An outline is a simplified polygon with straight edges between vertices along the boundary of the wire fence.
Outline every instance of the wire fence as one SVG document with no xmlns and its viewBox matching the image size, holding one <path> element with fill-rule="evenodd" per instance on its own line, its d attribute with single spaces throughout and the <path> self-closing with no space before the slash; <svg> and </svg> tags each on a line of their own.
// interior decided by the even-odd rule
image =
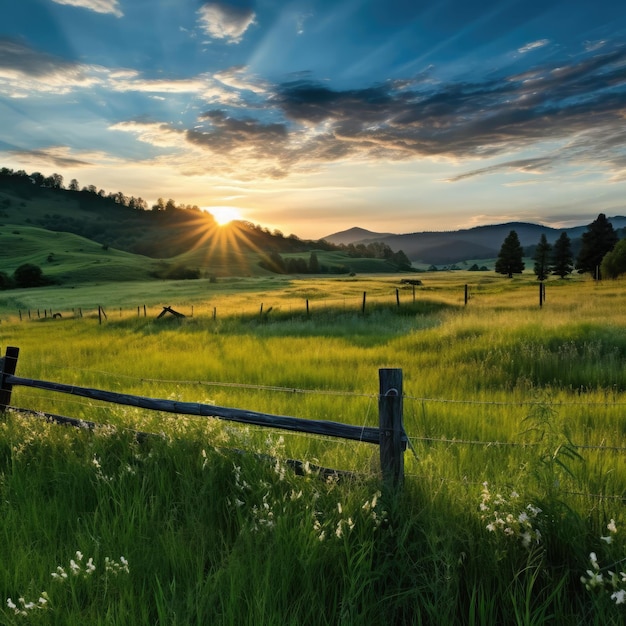
<svg viewBox="0 0 626 626">
<path fill-rule="evenodd" d="M 373 419 L 372 407 L 378 394 L 328 389 L 316 389 L 209 380 L 193 380 L 181 378 L 159 378 L 137 377 L 104 370 L 94 370 L 56 365 L 55 369 L 71 371 L 79 377 L 85 375 L 124 380 L 134 384 L 147 384 L 160 386 L 195 387 L 199 386 L 260 392 L 272 394 L 340 397 L 367 400 L 367 408 L 363 415 L 361 427 L 366 428 Z M 413 462 L 409 468 L 419 468 L 420 461 L 433 446 L 445 446 L 449 448 L 465 447 L 505 451 L 515 449 L 537 449 L 543 445 L 540 441 L 469 438 L 451 436 L 443 434 L 435 436 L 421 435 L 411 432 L 421 424 L 417 409 L 412 416 L 412 424 L 406 433 L 407 444 L 413 455 Z M 517 409 L 545 405 L 543 400 L 516 400 L 454 399 L 438 397 L 424 397 L 406 394 L 402 397 L 406 404 L 421 409 L 426 405 L 480 407 L 484 409 L 510 407 Z M 413 472 L 409 470 L 404 473 L 406 478 L 422 481 L 461 485 L 481 485 L 482 481 L 464 479 Z M 620 458 L 626 451 L 626 446 L 603 443 L 588 443 L 576 444 L 575 449 L 580 452 L 591 451 L 616 455 Z M 593 500 L 622 501 L 626 498 L 626 489 L 624 494 L 596 493 L 563 489 L 562 495 Z M 617 399 L 600 402 L 581 401 L 558 401 L 555 406 L 597 407 L 602 406 L 619 408 L 626 405 Z M 99 407 L 93 402 L 73 398 L 65 401 L 81 407 L 84 412 L 92 412 L 96 409 L 111 411 L 108 407 Z M 325 441 L 328 445 L 345 446 L 346 456 L 352 454 L 352 450 L 348 451 L 349 442 L 337 440 L 331 437 L 316 436 L 317 441 Z M 25 389 L 20 391 L 20 399 L 36 401 L 42 397 Z M 250 425 L 247 431 L 261 433 L 263 428 Z M 307 437 L 306 433 L 285 433 L 294 437 Z"/>
</svg>

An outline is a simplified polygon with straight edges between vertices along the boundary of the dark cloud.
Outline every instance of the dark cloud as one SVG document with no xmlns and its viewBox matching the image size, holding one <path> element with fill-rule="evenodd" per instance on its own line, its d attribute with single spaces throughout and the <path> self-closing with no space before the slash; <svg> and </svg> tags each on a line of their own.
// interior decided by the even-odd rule
<svg viewBox="0 0 626 626">
<path fill-rule="evenodd" d="M 342 160 L 407 160 L 440 156 L 456 160 L 502 157 L 503 161 L 449 178 L 451 182 L 502 171 L 540 173 L 565 162 L 584 162 L 603 167 L 607 174 L 618 178 L 625 162 L 626 130 L 626 46 L 565 62 L 539 66 L 525 72 L 488 78 L 480 82 L 437 82 L 424 74 L 412 79 L 390 81 L 362 89 L 338 90 L 304 76 L 267 90 L 266 106 L 259 106 L 260 94 L 246 100 L 245 117 L 239 108 L 207 111 L 199 116 L 200 125 L 182 134 L 187 142 L 214 155 L 207 163 L 207 170 L 221 167 L 233 172 L 276 177 Z M 533 158 L 523 158 L 517 154 L 524 150 L 534 150 Z M 146 139 L 158 145 L 159 138 L 153 133 Z"/>
<path fill-rule="evenodd" d="M 74 63 L 65 61 L 57 57 L 44 53 L 36 51 L 20 42 L 10 38 L 0 38 L 0 70 L 8 70 L 37 78 L 42 77 L 62 71 L 72 70 L 77 66 Z"/>
<path fill-rule="evenodd" d="M 623 147 L 624 109 L 626 105 L 626 48 L 620 48 L 565 64 L 539 67 L 522 75 L 505 76 L 477 83 L 436 84 L 425 82 L 396 81 L 366 89 L 340 91 L 310 80 L 298 80 L 281 85 L 269 102 L 281 109 L 287 119 L 297 125 L 324 126 L 323 150 L 314 151 L 321 158 L 324 153 L 331 159 L 357 153 L 395 158 L 444 155 L 457 158 L 491 156 L 523 148 L 547 139 L 561 139 L 587 133 L 575 150 L 579 155 L 585 151 L 591 159 L 594 154 L 617 161 L 616 151 Z M 344 145 L 344 149 L 328 149 L 333 142 Z M 588 134 L 591 128 L 598 132 L 596 138 Z M 501 166 L 517 168 L 520 162 Z"/>
<path fill-rule="evenodd" d="M 49 151 L 45 150 L 12 150 L 8 152 L 12 155 L 22 159 L 45 162 L 59 168 L 70 167 L 82 167 L 91 165 L 90 163 L 82 160 L 66 156 L 63 153 L 65 149 L 61 148 L 57 150 L 53 149 Z"/>
</svg>

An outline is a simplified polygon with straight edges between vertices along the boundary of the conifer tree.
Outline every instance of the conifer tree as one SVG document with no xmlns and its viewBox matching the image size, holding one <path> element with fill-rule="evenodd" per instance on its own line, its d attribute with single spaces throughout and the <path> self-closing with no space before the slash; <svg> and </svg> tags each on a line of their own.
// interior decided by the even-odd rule
<svg viewBox="0 0 626 626">
<path fill-rule="evenodd" d="M 562 278 L 572 273 L 573 269 L 573 256 L 571 246 L 571 241 L 566 232 L 563 232 L 553 246 L 552 263 L 552 273 Z"/>
<path fill-rule="evenodd" d="M 542 234 L 538 245 L 537 246 L 534 257 L 534 272 L 540 282 L 546 280 L 551 270 L 550 261 L 550 254 L 552 247 L 548 242 L 545 234 Z"/>
<path fill-rule="evenodd" d="M 601 213 L 596 220 L 587 226 L 587 230 L 582 236 L 582 245 L 577 259 L 576 266 L 580 273 L 590 272 L 596 281 L 601 279 L 600 266 L 605 255 L 612 250 L 618 241 L 618 237 L 611 224 L 607 219 L 605 214 Z"/>
<path fill-rule="evenodd" d="M 523 261 L 523 249 L 521 245 L 516 231 L 512 230 L 505 239 L 501 247 L 495 266 L 495 272 L 506 275 L 510 278 L 516 273 L 522 273 L 524 269 L 525 265 Z"/>
</svg>

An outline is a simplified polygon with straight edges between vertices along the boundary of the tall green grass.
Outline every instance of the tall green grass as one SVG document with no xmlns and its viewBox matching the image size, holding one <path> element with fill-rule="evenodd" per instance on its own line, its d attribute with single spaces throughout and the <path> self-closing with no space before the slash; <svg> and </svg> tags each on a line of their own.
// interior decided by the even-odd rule
<svg viewBox="0 0 626 626">
<path fill-rule="evenodd" d="M 396 279 L 256 282 L 255 292 L 219 284 L 206 302 L 193 292 L 194 316 L 182 320 L 114 314 L 100 326 L 96 318 L 18 321 L 14 316 L 0 324 L 0 345 L 19 345 L 18 375 L 150 396 L 204 402 L 281 414 L 377 426 L 378 368 L 401 367 L 404 373 L 404 422 L 413 450 L 406 453 L 406 480 L 400 493 L 386 490 L 379 480 L 377 447 L 121 407 L 15 387 L 12 404 L 110 424 L 92 433 L 9 412 L 0 425 L 0 529 L 2 533 L 0 584 L 3 623 L 96 624 L 369 624 L 384 620 L 396 624 L 620 624 L 625 620 L 619 593 L 626 544 L 621 500 L 626 488 L 624 408 L 626 400 L 623 282 L 595 284 L 582 279 L 548 282 L 547 302 L 539 309 L 535 281 L 481 276 L 467 307 L 463 306 L 463 284 L 471 274 L 427 275 L 413 305 L 411 291 L 402 292 L 400 309 L 395 300 Z M 296 477 L 283 461 L 288 458 L 356 472 L 359 478 L 326 481 L 313 473 Z M 213 295 L 233 314 L 211 317 Z M 50 576 L 60 565 L 69 576 L 64 582 Z M 156 434 L 139 445 L 134 430 Z M 369 293 L 365 316 L 359 310 L 363 290 Z M 261 316 L 257 296 L 274 308 Z M 314 303 L 308 317 L 301 307 L 303 297 Z M 580 580 L 596 573 L 591 591 Z M 32 601 L 26 616 L 15 613 Z M 80 571 L 72 577 L 70 558 Z M 89 557 L 96 568 L 87 574 Z"/>
</svg>

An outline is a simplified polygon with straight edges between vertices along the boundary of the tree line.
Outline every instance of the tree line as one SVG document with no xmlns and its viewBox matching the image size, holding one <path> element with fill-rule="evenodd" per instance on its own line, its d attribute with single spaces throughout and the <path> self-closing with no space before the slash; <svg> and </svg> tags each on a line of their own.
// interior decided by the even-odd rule
<svg viewBox="0 0 626 626">
<path fill-rule="evenodd" d="M 545 234 L 542 234 L 533 257 L 534 265 L 533 269 L 538 280 L 545 281 L 551 274 L 564 278 L 576 270 L 580 273 L 590 273 L 595 280 L 601 280 L 603 276 L 615 278 L 626 272 L 626 238 L 620 241 L 618 235 L 602 212 L 593 222 L 589 224 L 581 239 L 581 248 L 575 260 L 572 251 L 571 240 L 564 231 L 552 246 L 548 241 Z M 495 271 L 511 278 L 514 274 L 523 272 L 525 265 L 523 260 L 524 252 L 515 229 L 511 230 L 501 246 L 495 265 Z"/>
</svg>

